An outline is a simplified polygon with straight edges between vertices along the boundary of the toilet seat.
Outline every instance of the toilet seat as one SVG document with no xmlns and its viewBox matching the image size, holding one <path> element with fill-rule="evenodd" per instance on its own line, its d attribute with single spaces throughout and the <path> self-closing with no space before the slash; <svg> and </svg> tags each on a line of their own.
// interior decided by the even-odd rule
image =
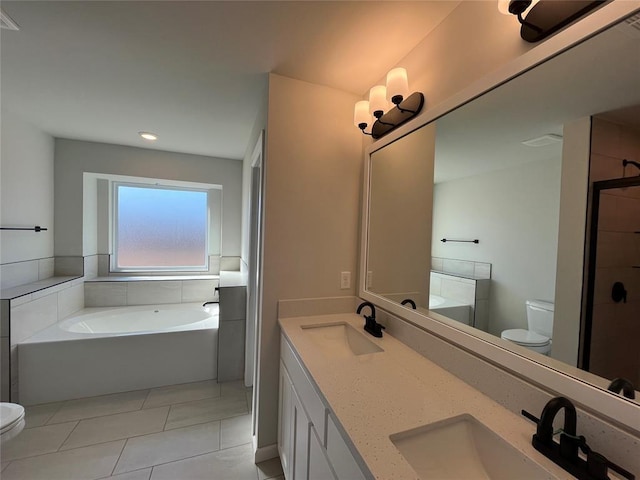
<svg viewBox="0 0 640 480">
<path fill-rule="evenodd" d="M 24 427 L 25 423 L 24 417 L 25 413 L 24 409 L 21 405 L 9 403 L 0 403 L 0 438 L 3 442 L 12 438 L 19 434 Z"/>
<path fill-rule="evenodd" d="M 548 345 L 550 342 L 550 338 L 529 330 L 521 329 L 510 329 L 502 332 L 501 338 L 505 339 L 522 346 L 529 347 L 542 347 Z"/>
</svg>

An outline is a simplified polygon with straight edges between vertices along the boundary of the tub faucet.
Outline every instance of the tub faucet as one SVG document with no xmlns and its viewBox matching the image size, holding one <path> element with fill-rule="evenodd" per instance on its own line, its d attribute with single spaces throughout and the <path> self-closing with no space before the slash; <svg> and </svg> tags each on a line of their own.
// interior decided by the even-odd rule
<svg viewBox="0 0 640 480">
<path fill-rule="evenodd" d="M 385 327 L 376 322 L 375 317 L 375 306 L 371 302 L 365 301 L 358 306 L 356 313 L 359 315 L 364 307 L 369 307 L 371 311 L 371 316 L 364 315 L 365 323 L 364 330 L 375 337 L 382 338 L 382 331 Z"/>
<path fill-rule="evenodd" d="M 532 438 L 532 444 L 534 448 L 558 465 L 580 480 L 610 480 L 607 473 L 610 468 L 628 480 L 635 480 L 634 475 L 608 460 L 602 455 L 592 450 L 587 444 L 584 436 L 576 434 L 577 416 L 575 407 L 570 400 L 564 397 L 555 397 L 546 404 L 539 419 L 523 410 L 521 414 L 538 424 L 536 431 Z M 564 426 L 559 432 L 559 443 L 554 441 L 553 421 L 558 413 L 564 408 Z M 586 461 L 579 457 L 578 452 L 579 448 L 586 457 Z"/>
<path fill-rule="evenodd" d="M 624 378 L 617 378 L 612 380 L 608 388 L 609 391 L 619 394 L 622 391 L 624 397 L 631 399 L 635 399 L 635 389 L 632 383 L 628 380 Z"/>
</svg>

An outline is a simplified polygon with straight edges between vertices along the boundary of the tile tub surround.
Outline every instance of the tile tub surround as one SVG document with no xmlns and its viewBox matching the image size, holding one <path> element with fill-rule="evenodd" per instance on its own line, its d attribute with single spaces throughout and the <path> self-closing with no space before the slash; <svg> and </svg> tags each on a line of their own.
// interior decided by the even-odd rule
<svg viewBox="0 0 640 480">
<path fill-rule="evenodd" d="M 61 323 L 57 323 L 18 344 L 19 403 L 29 405 L 159 386 L 212 379 L 216 378 L 218 326 L 217 305 L 204 309 L 200 303 L 185 304 L 85 309 Z M 114 330 L 101 333 L 72 332 L 64 329 L 84 321 L 93 322 L 107 330 L 113 325 Z M 129 332 L 117 328 L 120 322 L 137 325 L 140 331 Z M 137 318 L 141 318 L 141 323 L 135 324 Z"/>
<path fill-rule="evenodd" d="M 539 415 L 547 401 L 555 395 L 512 375 L 432 335 L 381 311 L 379 317 L 388 327 L 383 339 L 368 338 L 382 347 L 386 352 L 350 359 L 332 359 L 320 354 L 303 335 L 300 325 L 327 322 L 346 321 L 361 330 L 361 318 L 353 314 L 327 315 L 280 319 L 282 330 L 292 344 L 362 458 L 377 478 L 415 478 L 415 474 L 389 441 L 388 435 L 465 412 L 470 413 L 510 443 L 559 478 L 574 478 L 533 449 L 530 441 L 536 426 L 519 415 L 522 408 Z M 639 438 L 580 409 L 578 400 L 578 432 L 586 436 L 591 447 L 636 474 L 640 461 L 637 457 Z M 406 346 L 400 340 L 415 348 L 420 354 Z"/>
<path fill-rule="evenodd" d="M 283 473 L 278 459 L 254 465 L 251 444 L 250 391 L 237 382 L 220 384 L 208 381 L 166 387 L 36 406 L 26 408 L 27 426 L 21 435 L 2 446 L 2 480 L 36 480 L 113 478 L 123 480 L 158 480 L 163 479 L 200 480 L 204 478 L 235 478 L 245 480 L 259 480 L 277 478 Z M 185 427 L 172 428 L 167 422 L 176 408 L 187 418 L 192 418 L 194 423 Z M 204 416 L 199 405 L 204 402 L 209 406 Z"/>
<path fill-rule="evenodd" d="M 83 277 L 50 277 L 36 282 L 2 290 L 2 360 L 0 364 L 2 381 L 2 401 L 17 401 L 18 395 L 18 364 L 17 343 L 71 315 L 84 307 L 84 294 Z"/>
<path fill-rule="evenodd" d="M 208 275 L 202 279 L 195 276 L 187 276 L 180 278 L 173 276 L 148 276 L 140 277 L 122 276 L 100 277 L 85 282 L 85 307 L 127 306 L 151 304 L 186 303 L 211 301 L 216 299 L 215 289 L 219 284 L 219 276 Z"/>
</svg>

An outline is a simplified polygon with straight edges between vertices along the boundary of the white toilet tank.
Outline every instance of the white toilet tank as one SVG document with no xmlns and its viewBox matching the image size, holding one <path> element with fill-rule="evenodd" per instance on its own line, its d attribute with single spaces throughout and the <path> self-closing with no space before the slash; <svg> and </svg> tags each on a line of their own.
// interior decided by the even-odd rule
<svg viewBox="0 0 640 480">
<path fill-rule="evenodd" d="M 528 329 L 552 339 L 554 314 L 554 305 L 553 303 L 541 300 L 526 300 L 526 306 Z"/>
</svg>

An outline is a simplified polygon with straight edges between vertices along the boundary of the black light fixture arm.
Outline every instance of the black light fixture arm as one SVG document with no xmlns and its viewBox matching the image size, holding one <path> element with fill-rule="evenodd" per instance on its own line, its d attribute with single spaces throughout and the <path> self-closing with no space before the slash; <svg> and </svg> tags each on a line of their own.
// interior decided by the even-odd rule
<svg viewBox="0 0 640 480">
<path fill-rule="evenodd" d="M 420 92 L 414 92 L 401 102 L 383 115 L 375 122 L 372 128 L 372 135 L 375 140 L 379 138 L 415 117 L 422 109 L 424 105 L 424 95 Z"/>
<path fill-rule="evenodd" d="M 628 165 L 632 165 L 639 169 L 640 169 L 640 163 L 632 160 L 624 159 L 623 158 L 622 163 L 623 167 L 625 167 Z"/>
</svg>

